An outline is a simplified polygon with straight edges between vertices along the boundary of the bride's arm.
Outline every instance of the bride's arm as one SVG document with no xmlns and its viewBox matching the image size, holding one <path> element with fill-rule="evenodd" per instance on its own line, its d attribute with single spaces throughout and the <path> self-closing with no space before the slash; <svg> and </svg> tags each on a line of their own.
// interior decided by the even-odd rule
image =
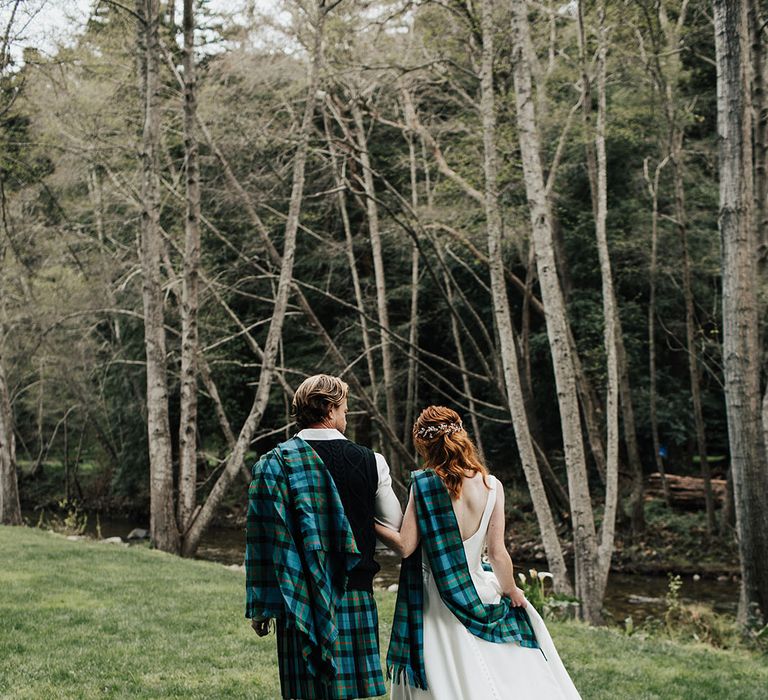
<svg viewBox="0 0 768 700">
<path fill-rule="evenodd" d="M 411 555 L 415 550 L 419 542 L 419 535 L 414 503 L 413 492 L 411 492 L 399 533 L 378 523 L 374 523 L 377 537 L 388 546 L 405 558 Z"/>
<path fill-rule="evenodd" d="M 510 598 L 513 606 L 525 606 L 526 602 L 522 592 L 515 583 L 513 565 L 504 539 L 505 529 L 504 491 L 501 482 L 497 480 L 496 488 L 497 492 L 496 500 L 490 520 L 486 537 L 488 556 L 494 572 L 501 586 L 503 594 Z"/>
</svg>

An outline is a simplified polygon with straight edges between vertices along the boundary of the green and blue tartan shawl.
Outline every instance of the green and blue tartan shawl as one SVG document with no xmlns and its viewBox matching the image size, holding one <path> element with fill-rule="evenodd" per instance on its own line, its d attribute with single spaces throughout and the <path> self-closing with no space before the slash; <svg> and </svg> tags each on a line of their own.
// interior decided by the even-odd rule
<svg viewBox="0 0 768 700">
<path fill-rule="evenodd" d="M 484 604 L 480 598 L 471 577 L 460 532 L 449 493 L 438 475 L 433 470 L 421 470 L 413 473 L 412 486 L 421 541 L 414 553 L 402 561 L 398 592 L 387 659 L 388 676 L 418 688 L 427 689 L 423 650 L 423 606 L 422 547 L 425 552 L 442 600 L 449 609 L 472 634 L 489 641 L 499 643 L 515 642 L 525 647 L 539 648 L 536 637 L 524 608 L 511 606 L 509 598 L 503 597 L 498 604 Z"/>
<path fill-rule="evenodd" d="M 338 632 L 334 611 L 345 591 L 347 574 L 359 561 L 360 555 L 333 479 L 316 452 L 302 439 L 294 437 L 262 456 L 252 470 L 253 479 L 250 485 L 246 533 L 246 618 L 279 618 L 288 626 L 294 627 L 304 639 L 302 651 L 309 672 L 323 682 L 332 679 L 337 671 L 332 651 Z"/>
</svg>

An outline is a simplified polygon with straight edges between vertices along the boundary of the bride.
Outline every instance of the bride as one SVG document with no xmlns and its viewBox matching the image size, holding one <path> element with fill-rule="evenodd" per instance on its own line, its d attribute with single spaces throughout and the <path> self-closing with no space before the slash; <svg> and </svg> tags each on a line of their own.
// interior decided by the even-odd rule
<svg viewBox="0 0 768 700">
<path fill-rule="evenodd" d="M 560 659 L 543 621 L 515 583 L 512 563 L 504 541 L 505 517 L 503 487 L 481 463 L 456 411 L 432 405 L 421 413 L 413 428 L 414 444 L 424 460 L 424 469 L 414 473 L 409 501 L 399 533 L 377 524 L 377 536 L 404 557 L 386 666 L 393 677 L 392 700 L 499 700 L 512 697 L 534 697 L 545 700 L 572 700 L 580 697 Z M 485 571 L 481 558 L 485 547 L 493 571 Z"/>
</svg>

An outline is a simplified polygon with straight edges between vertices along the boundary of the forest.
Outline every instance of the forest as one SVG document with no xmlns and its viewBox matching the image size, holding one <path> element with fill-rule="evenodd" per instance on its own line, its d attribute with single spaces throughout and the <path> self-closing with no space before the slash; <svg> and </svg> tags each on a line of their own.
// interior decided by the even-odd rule
<svg viewBox="0 0 768 700">
<path fill-rule="evenodd" d="M 23 38 L 43 5 L 32 0 L 1 0 L 0 108 L 0 521 L 34 524 L 42 507 L 133 514 L 147 520 L 153 547 L 192 558 L 208 528 L 245 508 L 250 469 L 259 456 L 293 433 L 290 404 L 295 387 L 312 373 L 338 374 L 350 385 L 350 437 L 385 454 L 402 498 L 417 460 L 410 436 L 415 416 L 430 403 L 457 409 L 490 470 L 522 497 L 558 592 L 578 597 L 582 619 L 598 624 L 617 545 L 648 537 L 650 508 L 673 512 L 679 483 L 695 484 L 699 547 L 717 546 L 738 554 L 740 623 L 756 631 L 768 624 L 768 406 L 765 315 L 768 248 L 768 7 L 757 0 L 292 0 L 270 3 L 193 0 L 94 0 L 79 32 L 53 47 L 33 46 Z"/>
</svg>

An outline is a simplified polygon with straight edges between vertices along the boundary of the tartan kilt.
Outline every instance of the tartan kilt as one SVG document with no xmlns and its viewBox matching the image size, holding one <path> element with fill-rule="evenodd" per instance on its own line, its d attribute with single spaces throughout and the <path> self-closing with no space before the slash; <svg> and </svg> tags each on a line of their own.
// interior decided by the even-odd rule
<svg viewBox="0 0 768 700">
<path fill-rule="evenodd" d="M 380 659 L 378 617 L 375 601 L 372 592 L 351 589 L 345 593 L 336 610 L 336 622 L 339 632 L 333 648 L 334 657 L 338 670 L 335 678 L 328 686 L 309 674 L 302 653 L 302 640 L 294 627 L 286 626 L 278 619 L 277 631 L 278 660 L 282 698 L 296 700 L 348 700 L 374 697 L 385 694 L 386 690 Z"/>
</svg>

